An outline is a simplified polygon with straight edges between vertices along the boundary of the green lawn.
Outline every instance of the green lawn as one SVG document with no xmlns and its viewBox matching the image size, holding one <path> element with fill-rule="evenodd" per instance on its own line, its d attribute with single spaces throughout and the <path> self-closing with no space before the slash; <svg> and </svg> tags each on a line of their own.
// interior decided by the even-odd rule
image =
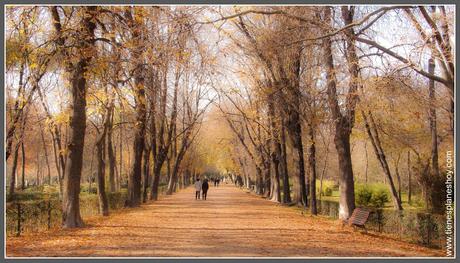
<svg viewBox="0 0 460 263">
<path fill-rule="evenodd" d="M 418 210 L 423 209 L 423 203 L 420 196 L 412 194 L 412 201 L 410 205 L 408 202 L 408 197 L 407 192 L 401 192 L 402 197 L 402 201 L 403 209 L 408 210 Z M 338 187 L 334 181 L 328 180 L 323 180 L 323 193 L 327 187 L 332 189 L 332 194 L 328 196 L 323 195 L 321 198 L 323 200 L 339 202 L 339 192 Z M 390 192 L 388 185 L 381 183 L 368 183 L 367 187 L 373 191 L 381 189 L 388 193 L 389 201 L 385 203 L 384 208 L 387 209 L 393 209 L 393 204 Z M 355 192 L 361 187 L 363 187 L 367 184 L 359 183 L 355 183 Z M 320 183 L 318 179 L 317 184 L 317 193 L 318 193 L 317 197 L 319 200 L 319 195 Z"/>
</svg>

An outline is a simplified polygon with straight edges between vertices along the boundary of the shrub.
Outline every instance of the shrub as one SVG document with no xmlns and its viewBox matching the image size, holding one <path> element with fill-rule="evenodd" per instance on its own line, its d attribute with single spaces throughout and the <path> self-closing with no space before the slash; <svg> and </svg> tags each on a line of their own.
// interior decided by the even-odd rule
<svg viewBox="0 0 460 263">
<path fill-rule="evenodd" d="M 326 196 L 332 196 L 333 191 L 331 187 L 326 186 L 323 190 L 323 195 Z"/>
<path fill-rule="evenodd" d="M 373 195 L 372 191 L 371 190 L 368 186 L 362 186 L 364 187 L 359 187 L 356 192 L 356 203 L 360 206 L 369 206 L 369 205 L 371 202 Z"/>
<path fill-rule="evenodd" d="M 335 182 L 334 182 L 331 187 L 332 191 L 338 191 L 339 189 L 339 184 Z"/>
<path fill-rule="evenodd" d="M 371 205 L 375 207 L 380 208 L 384 206 L 386 202 L 390 201 L 389 200 L 389 197 L 387 191 L 383 189 L 378 189 L 372 193 L 372 196 L 370 200 Z"/>
<path fill-rule="evenodd" d="M 49 228 L 60 226 L 62 218 L 61 201 L 57 198 L 57 193 L 53 193 L 56 197 L 50 197 L 49 199 L 31 200 L 16 200 L 13 202 L 8 202 L 6 206 L 6 231 L 7 235 L 12 235 L 17 234 L 18 221 L 20 221 L 20 232 L 36 232 L 45 230 Z M 99 215 L 98 196 L 96 195 L 85 194 L 80 196 L 80 212 L 83 217 L 95 215 Z M 120 209 L 124 207 L 124 202 L 127 197 L 127 191 L 123 189 L 121 192 L 107 193 L 110 210 Z M 24 197 L 24 196 L 21 192 L 21 196 Z"/>
<path fill-rule="evenodd" d="M 418 213 L 417 215 L 418 227 L 418 235 L 420 238 L 419 242 L 425 245 L 432 245 L 433 241 L 439 238 L 439 227 L 435 219 L 432 214 L 428 213 Z"/>
<path fill-rule="evenodd" d="M 357 205 L 362 206 L 369 206 L 377 208 L 381 208 L 384 207 L 385 203 L 389 201 L 389 194 L 386 188 L 378 185 L 356 185 L 355 190 L 355 196 Z"/>
<path fill-rule="evenodd" d="M 410 205 L 414 207 L 419 207 L 421 208 L 425 206 L 425 203 L 422 197 L 418 196 L 413 196 L 411 201 Z"/>
</svg>

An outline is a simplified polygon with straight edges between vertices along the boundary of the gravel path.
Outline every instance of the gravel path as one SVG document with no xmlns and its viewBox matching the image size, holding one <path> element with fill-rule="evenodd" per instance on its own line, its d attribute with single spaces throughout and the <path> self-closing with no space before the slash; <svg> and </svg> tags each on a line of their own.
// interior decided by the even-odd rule
<svg viewBox="0 0 460 263">
<path fill-rule="evenodd" d="M 87 219 L 87 227 L 75 230 L 60 230 L 22 237 L 8 237 L 7 242 L 7 256 L 12 257 L 88 257 L 210 257 L 353 257 L 357 256 L 382 257 L 394 256 L 399 257 L 412 257 L 443 256 L 442 251 L 430 249 L 371 234 L 364 234 L 347 227 L 342 228 L 339 222 L 320 217 L 303 216 L 294 209 L 281 206 L 229 185 L 224 185 L 217 188 L 211 187 L 206 201 L 194 199 L 194 189 L 190 187 L 170 196 L 163 196 L 159 201 L 150 203 L 134 209 L 123 209 L 105 218 L 99 217 Z"/>
</svg>

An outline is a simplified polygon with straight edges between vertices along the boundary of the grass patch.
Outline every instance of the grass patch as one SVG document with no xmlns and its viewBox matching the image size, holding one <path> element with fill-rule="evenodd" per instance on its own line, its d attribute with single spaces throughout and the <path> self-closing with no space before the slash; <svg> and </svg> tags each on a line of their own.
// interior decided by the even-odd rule
<svg viewBox="0 0 460 263">
<path fill-rule="evenodd" d="M 389 199 L 383 206 L 384 209 L 394 209 L 391 195 L 389 190 L 389 186 L 383 183 L 367 183 L 369 184 L 361 183 L 355 183 L 355 196 L 357 195 L 357 191 L 362 188 L 367 187 L 370 191 L 375 192 L 384 192 L 388 193 Z M 321 198 L 323 200 L 330 201 L 339 202 L 340 193 L 338 187 L 337 182 L 330 180 L 323 180 L 323 194 Z M 408 193 L 403 191 L 401 194 L 402 196 L 402 203 L 403 209 L 412 210 L 424 210 L 424 205 L 421 196 L 417 194 L 412 194 L 411 201 L 410 205 L 408 202 Z M 319 198 L 320 186 L 320 182 L 318 179 L 316 184 L 317 188 L 317 198 Z M 329 195 L 325 194 L 327 188 L 332 189 L 332 193 Z"/>
</svg>

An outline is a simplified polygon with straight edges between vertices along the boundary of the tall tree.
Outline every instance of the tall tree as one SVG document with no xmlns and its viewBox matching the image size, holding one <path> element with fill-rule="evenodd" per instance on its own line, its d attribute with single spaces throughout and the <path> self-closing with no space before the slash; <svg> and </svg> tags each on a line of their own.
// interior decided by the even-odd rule
<svg viewBox="0 0 460 263">
<path fill-rule="evenodd" d="M 71 86 L 70 120 L 68 152 L 64 177 L 63 188 L 63 198 L 62 202 L 63 210 L 63 226 L 67 228 L 79 227 L 83 226 L 83 221 L 80 214 L 80 209 L 79 198 L 85 136 L 86 124 L 86 101 L 87 81 L 85 75 L 91 62 L 92 57 L 94 57 L 94 32 L 96 28 L 95 18 L 98 14 L 96 6 L 83 7 L 83 14 L 78 23 L 77 31 L 79 35 L 79 40 L 74 40 L 77 47 L 76 55 L 65 49 L 66 43 L 71 41 L 69 35 L 65 34 L 66 28 L 63 28 L 57 5 L 51 8 L 53 23 L 57 36 L 56 43 L 66 61 L 66 70 L 69 75 Z M 76 58 L 76 63 L 72 63 Z"/>
<path fill-rule="evenodd" d="M 145 145 L 146 119 L 146 102 L 144 82 L 145 80 L 145 71 L 143 51 L 143 26 L 139 23 L 145 19 L 131 8 L 129 8 L 125 12 L 132 35 L 132 40 L 134 43 L 134 47 L 132 51 L 134 66 L 134 79 L 133 90 L 135 95 L 136 105 L 136 119 L 134 131 L 133 161 L 128 180 L 128 196 L 127 205 L 133 207 L 139 206 L 141 202 L 141 188 L 142 166 L 142 157 Z"/>
<path fill-rule="evenodd" d="M 340 219 L 348 219 L 351 215 L 355 207 L 354 183 L 350 145 L 350 135 L 352 131 L 354 120 L 355 108 L 357 100 L 357 79 L 352 80 L 347 95 L 345 105 L 347 106 L 343 115 L 338 101 L 337 92 L 337 81 L 332 48 L 332 40 L 330 37 L 323 40 L 326 69 L 328 103 L 335 126 L 335 131 L 334 140 L 338 156 L 339 170 L 340 203 L 339 216 Z M 353 37 L 354 32 L 351 27 L 347 32 L 347 51 L 350 58 L 349 63 L 349 69 L 353 79 L 358 73 L 357 57 Z M 352 23 L 354 11 L 354 7 L 344 7 L 342 9 L 342 15 L 345 23 L 348 24 Z M 324 20 L 328 24 L 331 20 L 331 7 L 325 7 Z"/>
</svg>

